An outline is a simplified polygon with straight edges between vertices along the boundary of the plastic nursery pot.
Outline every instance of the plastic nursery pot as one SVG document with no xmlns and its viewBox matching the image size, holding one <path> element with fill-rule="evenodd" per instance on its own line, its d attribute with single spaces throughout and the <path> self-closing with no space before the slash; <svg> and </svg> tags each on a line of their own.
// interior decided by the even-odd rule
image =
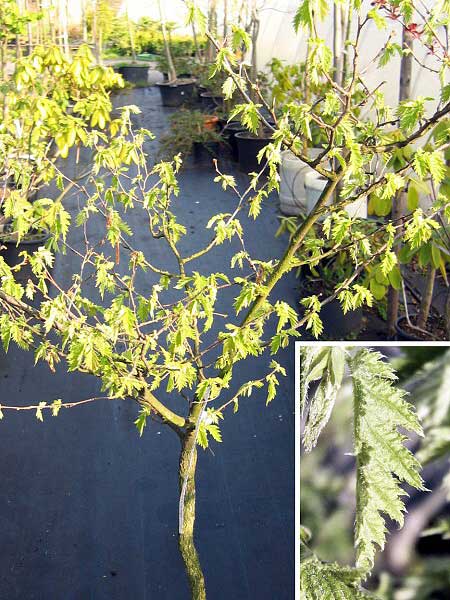
<svg viewBox="0 0 450 600">
<path fill-rule="evenodd" d="M 397 321 L 395 326 L 396 330 L 396 334 L 397 340 L 402 341 L 414 341 L 421 342 L 429 340 L 435 340 L 435 337 L 430 333 L 420 332 L 414 333 L 414 330 L 408 327 L 406 317 L 402 315 Z M 412 321 L 414 321 L 415 317 L 413 314 Z"/>
<path fill-rule="evenodd" d="M 349 334 L 358 333 L 361 329 L 363 312 L 361 308 L 348 312 L 344 314 L 340 303 L 336 298 L 321 308 L 320 315 L 324 328 L 324 334 L 329 338 L 338 340 L 346 338 Z"/>
<path fill-rule="evenodd" d="M 212 111 L 223 108 L 224 98 L 223 96 L 214 94 L 208 91 L 200 93 L 201 104 L 201 108 L 205 111 Z"/>
<path fill-rule="evenodd" d="M 194 163 L 198 166 L 213 166 L 213 159 L 218 158 L 220 150 L 220 144 L 217 142 L 208 142 L 204 143 L 200 142 L 193 142 L 193 159 Z"/>
<path fill-rule="evenodd" d="M 179 79 L 192 79 L 192 74 L 190 73 L 181 73 L 177 75 L 178 80 Z M 163 75 L 164 81 L 169 81 L 169 76 L 167 72 L 164 72 Z"/>
<path fill-rule="evenodd" d="M 294 155 L 290 150 L 282 151 L 280 174 L 280 189 L 279 193 L 280 209 L 283 214 L 290 216 L 304 214 L 307 212 L 307 206 L 305 190 L 305 176 L 309 173 L 314 173 L 314 170 L 301 160 Z M 313 159 L 317 157 L 321 152 L 321 148 L 311 148 L 308 152 L 309 157 Z"/>
<path fill-rule="evenodd" d="M 118 67 L 118 71 L 123 77 L 127 82 L 137 85 L 143 86 L 148 85 L 148 73 L 149 69 L 148 65 L 126 65 Z"/>
<path fill-rule="evenodd" d="M 258 137 L 247 131 L 242 131 L 235 134 L 235 137 L 237 142 L 239 166 L 240 170 L 246 173 L 258 172 L 261 171 L 263 165 L 259 163 L 257 157 L 260 151 L 270 142 L 271 138 L 269 135 L 262 137 Z"/>
<path fill-rule="evenodd" d="M 213 115 L 205 115 L 204 118 L 204 128 L 208 130 L 213 131 L 217 130 L 219 122 L 219 118 L 217 116 Z"/>
<path fill-rule="evenodd" d="M 236 138 L 236 134 L 240 132 L 244 132 L 245 129 L 240 122 L 231 122 L 224 125 L 223 129 L 222 134 L 225 140 L 228 144 L 230 148 L 231 153 L 231 157 L 233 161 L 237 162 L 239 158 L 238 151 L 238 146 Z"/>
<path fill-rule="evenodd" d="M 192 101 L 194 86 L 194 82 L 191 80 L 186 80 L 178 79 L 173 82 L 164 82 L 155 84 L 159 87 L 161 97 L 162 105 L 166 107 L 179 107 Z"/>
<path fill-rule="evenodd" d="M 304 180 L 307 213 L 309 214 L 313 210 L 323 191 L 327 183 L 326 179 L 316 172 L 314 171 L 306 173 Z M 345 210 L 351 218 L 367 218 L 367 201 L 366 197 L 361 197 L 361 198 L 345 206 Z M 326 217 L 323 215 L 319 219 L 320 222 Z M 332 203 L 331 199 L 327 204 L 329 207 Z"/>
<path fill-rule="evenodd" d="M 25 251 L 29 254 L 33 254 L 38 248 L 44 245 L 50 236 L 49 231 L 36 231 L 31 235 L 21 240 L 19 244 L 12 238 L 4 240 L 0 240 L 0 245 L 5 247 L 0 251 L 6 263 L 12 268 L 23 262 L 23 257 L 19 254 Z M 36 283 L 36 279 L 28 261 L 15 275 L 15 279 L 24 285 L 30 279 Z"/>
</svg>

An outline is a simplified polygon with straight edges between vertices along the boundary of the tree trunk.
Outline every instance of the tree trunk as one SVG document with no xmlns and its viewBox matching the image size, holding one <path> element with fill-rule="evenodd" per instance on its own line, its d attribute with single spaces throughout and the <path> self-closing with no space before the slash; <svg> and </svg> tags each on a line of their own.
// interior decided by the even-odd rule
<svg viewBox="0 0 450 600">
<path fill-rule="evenodd" d="M 128 9 L 128 3 L 127 1 L 126 14 L 127 26 L 128 32 L 131 51 L 132 57 L 132 61 L 136 63 L 136 51 L 135 47 L 134 36 L 133 25 L 131 21 L 130 21 Z"/>
<path fill-rule="evenodd" d="M 160 17 L 165 52 L 168 64 L 168 71 L 169 81 L 174 81 L 177 79 L 177 75 L 172 56 L 168 39 L 166 24 L 165 16 L 162 5 L 161 0 L 158 0 L 158 5 Z"/>
<path fill-rule="evenodd" d="M 336 3 L 333 10 L 333 65 L 334 71 L 333 78 L 335 82 L 341 85 L 342 76 L 343 54 L 342 55 L 343 47 L 343 43 L 342 39 L 343 35 L 342 26 L 342 6 Z"/>
<path fill-rule="evenodd" d="M 100 64 L 101 60 L 101 50 L 99 38 L 98 9 L 98 0 L 93 0 L 92 9 L 92 30 L 91 32 L 92 36 L 92 40 L 94 47 L 94 53 L 97 63 Z"/>
<path fill-rule="evenodd" d="M 88 43 L 88 32 L 87 28 L 86 7 L 86 0 L 82 0 L 81 3 L 81 20 L 82 38 L 84 43 Z"/>
<path fill-rule="evenodd" d="M 433 297 L 434 286 L 435 280 L 436 270 L 431 264 L 428 268 L 425 288 L 423 292 L 417 322 L 417 327 L 422 329 L 426 329 L 426 325 L 428 320 L 429 315 L 432 301 Z"/>
<path fill-rule="evenodd" d="M 410 98 L 411 92 L 411 80 L 413 60 L 412 53 L 402 55 L 400 70 L 400 79 L 399 102 Z M 388 336 L 392 337 L 395 333 L 395 328 L 398 317 L 400 293 L 391 286 L 388 291 Z M 407 198 L 406 191 L 402 191 L 394 202 L 392 210 L 392 219 L 396 224 L 400 224 L 405 212 Z M 403 29 L 402 48 L 412 48 L 414 39 L 408 30 Z M 401 249 L 400 243 L 395 248 L 397 257 Z M 400 228 L 396 231 L 400 232 Z"/>
<path fill-rule="evenodd" d="M 197 33 L 194 21 L 193 20 L 191 25 L 192 29 L 192 32 L 194 44 L 196 60 L 197 60 L 199 64 L 201 63 L 201 59 L 200 46 L 199 48 Z"/>
<path fill-rule="evenodd" d="M 257 80 L 258 70 L 258 62 L 257 45 L 260 27 L 260 22 L 258 14 L 257 1 L 253 0 L 252 4 L 251 25 L 252 51 L 251 59 L 250 78 L 253 84 L 255 84 Z M 251 98 L 255 103 L 258 101 L 257 92 L 252 89 L 250 93 Z M 262 125 L 260 125 L 260 130 L 257 134 L 262 135 L 263 131 Z"/>
<path fill-rule="evenodd" d="M 228 32 L 228 0 L 223 0 L 223 39 L 225 40 L 227 36 Z"/>
<path fill-rule="evenodd" d="M 67 0 L 59 0 L 59 21 L 61 41 L 61 46 L 67 58 L 71 52 L 69 51 L 68 28 L 68 9 Z"/>
<path fill-rule="evenodd" d="M 447 339 L 450 340 L 450 289 L 447 289 L 447 293 L 445 307 L 445 316 L 444 314 L 445 319 L 446 331 L 447 335 Z"/>
<path fill-rule="evenodd" d="M 179 470 L 180 502 L 179 547 L 184 563 L 190 586 L 192 596 L 192 600 L 206 600 L 206 594 L 205 581 L 197 551 L 195 547 L 194 538 L 194 528 L 196 512 L 196 492 L 195 477 L 197 461 L 196 436 L 196 431 L 192 430 L 184 435 L 181 442 L 182 446 L 180 455 Z"/>
<path fill-rule="evenodd" d="M 209 0 L 208 15 L 208 28 L 214 38 L 217 38 L 217 0 Z M 215 48 L 212 42 L 208 39 L 207 50 L 207 62 L 214 62 L 215 52 Z"/>
</svg>

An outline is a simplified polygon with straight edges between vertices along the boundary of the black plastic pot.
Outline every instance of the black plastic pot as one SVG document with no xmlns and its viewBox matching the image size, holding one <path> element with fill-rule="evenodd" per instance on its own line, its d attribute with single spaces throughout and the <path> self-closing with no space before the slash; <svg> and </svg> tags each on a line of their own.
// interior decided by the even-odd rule
<svg viewBox="0 0 450 600">
<path fill-rule="evenodd" d="M 205 91 L 200 93 L 201 107 L 205 112 L 213 112 L 219 109 L 223 109 L 224 97 L 220 95 L 216 95 L 210 92 Z"/>
<path fill-rule="evenodd" d="M 192 74 L 190 73 L 181 73 L 177 75 L 178 80 L 179 79 L 187 79 L 191 80 L 192 78 Z M 167 72 L 163 72 L 164 81 L 168 81 L 169 80 L 169 76 Z"/>
<path fill-rule="evenodd" d="M 18 244 L 15 240 L 1 241 L 1 245 L 6 247 L 0 251 L 6 263 L 11 267 L 13 267 L 21 263 L 24 259 L 20 255 L 21 252 L 25 251 L 29 254 L 33 253 L 40 247 L 44 245 L 51 235 L 46 231 L 35 233 L 31 239 L 24 239 Z M 22 284 L 26 284 L 29 278 L 36 283 L 36 279 L 32 271 L 30 264 L 27 262 L 15 276 L 15 279 Z"/>
<path fill-rule="evenodd" d="M 417 336 L 409 330 L 407 332 L 403 327 L 406 322 L 406 317 L 402 315 L 397 321 L 395 326 L 396 330 L 396 334 L 397 340 L 402 341 L 411 341 L 422 342 L 427 340 L 427 339 L 431 341 L 435 339 L 430 333 L 428 338 Z M 414 322 L 414 315 L 413 320 Z"/>
<path fill-rule="evenodd" d="M 135 85 L 143 86 L 148 85 L 148 73 L 149 69 L 148 65 L 129 65 L 125 66 L 120 66 L 117 71 L 122 75 L 125 80 Z"/>
<path fill-rule="evenodd" d="M 213 159 L 218 158 L 220 151 L 220 144 L 217 142 L 207 142 L 209 143 L 193 142 L 193 160 L 196 165 L 201 166 L 213 166 Z"/>
<path fill-rule="evenodd" d="M 363 312 L 361 308 L 348 312 L 344 315 L 340 302 L 336 299 L 321 307 L 320 315 L 324 328 L 324 334 L 329 338 L 338 340 L 347 338 L 349 334 L 358 333 L 362 326 L 362 320 Z"/>
<path fill-rule="evenodd" d="M 236 134 L 245 131 L 245 129 L 240 122 L 230 122 L 224 126 L 222 133 L 225 140 L 228 144 L 230 148 L 231 156 L 233 161 L 237 162 L 239 158 L 238 149 L 238 144 L 236 138 Z"/>
<path fill-rule="evenodd" d="M 162 105 L 166 107 L 179 107 L 185 104 L 192 102 L 194 90 L 194 82 L 191 80 L 178 80 L 175 82 L 165 82 L 156 84 L 159 88 L 161 96 Z"/>
<path fill-rule="evenodd" d="M 240 170 L 246 173 L 259 172 L 262 168 L 262 164 L 258 163 L 257 157 L 259 153 L 270 141 L 270 137 L 258 137 L 247 131 L 243 131 L 235 133 L 235 138 L 237 143 L 239 166 Z"/>
</svg>

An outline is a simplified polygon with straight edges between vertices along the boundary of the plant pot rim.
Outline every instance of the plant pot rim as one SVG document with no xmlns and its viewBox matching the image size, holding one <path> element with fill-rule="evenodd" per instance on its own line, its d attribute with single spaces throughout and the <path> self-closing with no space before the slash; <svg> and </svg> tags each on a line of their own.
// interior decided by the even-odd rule
<svg viewBox="0 0 450 600">
<path fill-rule="evenodd" d="M 118 65 L 118 68 L 134 68 L 149 69 L 150 67 L 150 65 L 146 64 L 140 64 L 137 62 L 131 62 L 129 63 L 125 63 Z"/>
<path fill-rule="evenodd" d="M 397 319 L 395 326 L 397 333 L 410 338 L 414 341 L 420 341 L 422 342 L 427 340 L 422 337 L 416 336 L 412 330 L 412 332 L 408 331 L 403 328 L 401 323 L 404 323 L 406 320 L 406 316 L 404 315 Z M 436 338 L 430 333 L 426 332 L 430 341 L 436 341 Z M 410 316 L 415 316 L 414 314 Z"/>
<path fill-rule="evenodd" d="M 296 161 L 304 163 L 298 156 L 296 156 L 289 148 L 281 151 L 281 155 L 283 160 L 290 160 L 294 162 Z M 317 147 L 309 147 L 307 152 L 308 158 L 313 159 L 317 157 L 313 154 L 319 154 L 324 149 Z"/>
<path fill-rule="evenodd" d="M 240 131 L 235 134 L 235 137 L 237 137 L 241 139 L 254 140 L 266 141 L 270 141 L 273 139 L 271 134 L 267 134 L 263 136 L 259 136 L 252 133 L 247 130 L 244 129 L 243 131 Z"/>
<path fill-rule="evenodd" d="M 206 98 L 217 98 L 224 99 L 224 97 L 222 94 L 218 94 L 211 92 L 206 91 L 201 93 L 200 92 L 200 96 Z"/>
<path fill-rule="evenodd" d="M 50 232 L 47 230 L 40 231 L 33 232 L 33 237 L 29 237 L 25 236 L 18 242 L 17 237 L 15 240 L 13 232 L 9 237 L 4 239 L 0 235 L 0 243 L 6 245 L 14 246 L 29 245 L 33 245 L 47 241 L 50 237 Z"/>
<path fill-rule="evenodd" d="M 182 86 L 190 85 L 195 83 L 195 79 L 186 79 L 178 78 L 175 80 L 171 81 L 157 82 L 156 84 L 157 86 L 166 87 L 172 87 L 174 88 Z"/>
</svg>

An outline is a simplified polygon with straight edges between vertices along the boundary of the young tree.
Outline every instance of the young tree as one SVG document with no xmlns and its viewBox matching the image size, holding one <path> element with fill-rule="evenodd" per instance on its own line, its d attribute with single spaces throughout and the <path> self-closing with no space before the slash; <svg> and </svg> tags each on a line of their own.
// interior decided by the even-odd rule
<svg viewBox="0 0 450 600">
<path fill-rule="evenodd" d="M 280 150 L 287 148 L 326 180 L 327 185 L 307 219 L 299 224 L 283 261 L 279 265 L 281 271 L 290 270 L 294 256 L 298 265 L 318 264 L 330 254 L 321 250 L 328 239 L 333 245 L 350 248 L 349 255 L 355 266 L 354 273 L 337 285 L 332 296 L 323 299 L 314 295 L 301 299 L 306 314 L 301 321 L 317 335 L 321 335 L 320 307 L 336 298 L 341 301 L 344 312 L 384 297 L 389 285 L 401 289 L 401 277 L 396 250 L 402 239 L 408 248 L 410 260 L 428 242 L 437 224 L 434 217 L 439 214 L 447 221 L 448 201 L 445 191 L 448 183 L 445 164 L 446 137 L 434 135 L 435 128 L 442 127 L 447 131 L 450 107 L 445 75 L 448 69 L 446 58 L 448 44 L 443 25 L 449 20 L 445 3 L 439 3 L 425 13 L 411 0 L 407 2 L 378 2 L 367 10 L 356 2 L 350 3 L 347 30 L 352 37 L 344 42 L 351 57 L 345 70 L 345 81 L 342 86 L 333 79 L 332 51 L 318 34 L 320 21 L 328 16 L 329 6 L 313 0 L 303 0 L 295 16 L 295 27 L 311 31 L 306 69 L 312 83 L 326 82 L 329 87 L 324 95 L 312 98 L 310 102 L 291 102 L 276 111 L 247 72 L 246 65 L 239 61 L 234 51 L 243 44 L 250 46 L 248 34 L 237 27 L 228 47 L 215 43 L 218 54 L 217 67 L 228 75 L 223 88 L 226 97 L 238 92 L 244 101 L 233 110 L 231 119 L 240 115 L 243 125 L 254 132 L 262 125 L 272 132 L 274 141 L 261 152 L 261 166 L 268 164 L 271 175 L 265 185 L 268 190 L 278 186 L 276 165 L 280 160 Z M 422 97 L 403 99 L 394 107 L 388 107 L 380 84 L 370 89 L 365 82 L 367 69 L 385 66 L 397 54 L 408 57 L 410 50 L 392 42 L 388 27 L 393 18 L 421 44 L 421 50 L 432 54 L 437 66 L 432 71 L 440 88 L 440 97 L 434 109 L 428 110 L 428 99 Z M 437 190 L 436 201 L 426 214 L 416 203 L 400 222 L 390 218 L 370 236 L 360 229 L 357 220 L 349 218 L 343 210 L 346 205 L 366 197 L 375 214 L 388 215 L 399 192 L 407 186 L 421 185 L 430 179 Z M 386 30 L 386 41 L 366 67 L 360 67 L 360 49 L 364 32 L 371 23 L 381 30 Z M 304 152 L 305 138 L 310 140 L 313 126 L 325 137 L 318 158 L 311 158 Z M 315 246 L 308 239 L 314 230 Z M 191 19 L 196 17 L 195 7 L 191 7 Z M 269 111 L 275 126 L 266 118 Z M 413 146 L 420 149 L 414 154 Z"/>
</svg>

